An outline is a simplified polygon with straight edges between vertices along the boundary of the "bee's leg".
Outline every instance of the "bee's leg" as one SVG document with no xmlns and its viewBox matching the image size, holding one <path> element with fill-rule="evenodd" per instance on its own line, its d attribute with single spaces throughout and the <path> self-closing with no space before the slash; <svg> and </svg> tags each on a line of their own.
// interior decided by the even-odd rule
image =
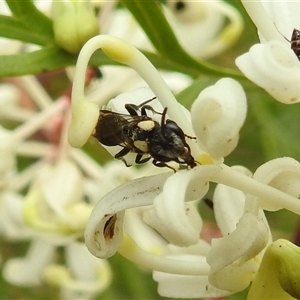
<svg viewBox="0 0 300 300">
<path fill-rule="evenodd" d="M 173 170 L 174 172 L 175 174 L 176 172 L 176 170 L 174 168 L 163 162 L 158 162 L 158 161 L 154 159 L 153 162 L 154 166 L 159 167 L 166 167 Z"/>
<path fill-rule="evenodd" d="M 141 108 L 141 115 L 146 116 L 147 116 L 146 111 L 146 109 L 150 110 L 154 113 L 156 113 L 160 114 L 160 113 L 155 111 L 150 105 L 145 105 L 155 99 L 156 99 L 156 97 L 152 97 L 154 98 L 149 99 L 146 101 L 145 101 L 139 105 L 131 104 L 125 104 L 125 107 L 127 111 L 128 111 L 131 116 L 138 116 L 138 113 L 137 113 Z"/>
<path fill-rule="evenodd" d="M 142 160 L 143 154 L 137 154 L 135 161 L 136 164 L 141 164 L 145 163 L 151 159 L 151 156 L 147 157 L 143 159 Z"/>
<path fill-rule="evenodd" d="M 139 107 L 133 104 L 125 104 L 125 108 L 129 113 L 132 116 L 138 116 L 137 110 L 138 112 L 139 108 Z"/>
<path fill-rule="evenodd" d="M 127 163 L 123 157 L 130 152 L 130 149 L 126 148 L 123 148 L 123 149 L 116 154 L 115 154 L 114 158 L 117 159 L 122 160 L 125 164 L 128 167 L 132 166 L 131 165 Z"/>
<path fill-rule="evenodd" d="M 197 138 L 197 137 L 186 135 L 188 134 L 184 134 L 185 136 L 186 137 L 190 139 L 192 139 L 196 140 Z"/>
<path fill-rule="evenodd" d="M 154 108 L 149 105 L 144 105 L 143 107 L 142 105 L 141 111 L 141 115 L 146 116 L 147 116 L 146 110 L 152 111 L 153 115 L 154 113 L 158 114 L 162 115 L 163 114 L 153 109 Z"/>
</svg>

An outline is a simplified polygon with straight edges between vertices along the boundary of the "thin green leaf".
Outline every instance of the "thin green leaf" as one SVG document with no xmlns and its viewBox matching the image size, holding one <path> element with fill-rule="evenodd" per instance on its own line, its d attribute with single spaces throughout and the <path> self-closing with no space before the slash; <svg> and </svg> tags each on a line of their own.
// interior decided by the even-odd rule
<svg viewBox="0 0 300 300">
<path fill-rule="evenodd" d="M 6 16 L 2 15 L 0 15 L 0 28 L 1 36 L 7 38 L 13 39 L 21 41 L 28 43 L 33 43 L 39 45 L 44 45 L 52 42 L 52 39 L 48 37 L 48 36 L 35 31 L 33 31 L 25 27 L 24 24 L 13 17 Z"/>
<path fill-rule="evenodd" d="M 278 157 L 289 156 L 299 160 L 300 156 L 299 150 L 295 146 L 300 139 L 300 135 L 298 122 L 294 122 L 299 118 L 300 111 L 298 106 L 294 105 L 285 105 L 276 101 L 264 91 L 258 88 L 254 90 L 247 90 L 247 97 L 249 100 L 249 114 L 248 118 L 251 116 L 257 124 L 257 129 L 255 132 L 255 139 L 260 138 L 260 144 L 263 150 L 264 160 L 274 159 Z M 248 147 L 251 147 L 251 139 L 250 144 Z"/>
<path fill-rule="evenodd" d="M 231 69 L 213 65 L 203 61 L 196 60 L 186 53 L 179 43 L 164 15 L 160 3 L 155 0 L 139 1 L 141 0 L 120 0 L 120 3 L 131 12 L 137 21 L 143 29 L 155 48 L 164 59 L 168 59 L 178 66 L 179 64 L 186 69 L 191 68 L 194 72 L 196 69 L 197 77 L 204 73 L 222 76 L 228 76 L 235 78 L 244 79 L 244 76 L 238 71 Z"/>
<path fill-rule="evenodd" d="M 212 77 L 202 76 L 200 76 L 194 80 L 192 84 L 178 94 L 176 97 L 179 102 L 189 109 L 202 90 L 208 86 L 213 85 L 216 81 L 216 79 Z"/>
<path fill-rule="evenodd" d="M 77 55 L 70 54 L 54 45 L 50 45 L 39 50 L 32 52 L 13 55 L 8 55 L 0 56 L 0 77 L 7 77 L 20 76 L 30 74 L 37 74 L 62 68 L 69 66 L 75 65 L 77 60 Z M 90 65 L 97 66 L 110 64 L 109 65 L 117 64 L 117 63 L 108 58 L 102 51 L 98 51 L 91 57 Z"/>
<path fill-rule="evenodd" d="M 29 74 L 36 74 L 65 67 L 71 65 L 75 65 L 77 57 L 66 52 L 60 49 L 55 46 L 49 46 L 37 51 L 26 53 L 14 55 L 0 56 L 0 63 L 1 67 L 0 72 L 0 77 L 5 76 L 19 76 Z"/>
<path fill-rule="evenodd" d="M 138 0 L 121 0 L 120 3 L 130 11 L 141 26 L 150 40 L 153 44 L 157 51 L 166 56 L 171 55 L 170 49 L 181 52 L 183 51 L 163 13 L 162 8 L 159 2 L 155 0 L 142 1 Z"/>
<path fill-rule="evenodd" d="M 49 18 L 36 8 L 32 0 L 23 0 L 19 1 L 13 0 L 6 0 L 7 4 L 15 18 L 19 21 L 22 22 L 25 27 L 35 32 L 53 39 L 53 35 L 52 22 L 50 18 Z"/>
</svg>

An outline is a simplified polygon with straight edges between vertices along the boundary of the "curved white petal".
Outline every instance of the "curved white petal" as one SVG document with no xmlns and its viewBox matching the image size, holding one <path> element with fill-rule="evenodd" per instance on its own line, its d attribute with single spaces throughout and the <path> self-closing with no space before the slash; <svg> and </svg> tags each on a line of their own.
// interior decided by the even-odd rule
<svg viewBox="0 0 300 300">
<path fill-rule="evenodd" d="M 244 122 L 246 116 L 247 108 L 246 96 L 240 84 L 234 80 L 229 78 L 223 78 L 214 85 L 207 88 L 202 91 L 194 103 L 191 109 L 191 114 L 192 124 L 200 145 L 211 155 L 216 158 L 219 158 L 227 155 L 234 149 L 237 144 L 239 131 Z"/>
<path fill-rule="evenodd" d="M 241 191 L 222 184 L 218 184 L 214 192 L 213 200 L 214 206 L 214 212 L 217 224 L 223 235 L 225 236 L 232 232 L 236 229 L 236 225 L 242 216 L 244 212 L 245 198 L 245 193 Z M 233 166 L 231 168 L 243 174 L 248 176 L 252 176 L 251 172 L 247 169 L 241 166 Z"/>
<path fill-rule="evenodd" d="M 178 9 L 178 1 L 167 1 L 168 7 L 171 11 L 171 13 L 166 10 L 166 15 L 174 31 L 174 32 L 183 48 L 192 56 L 199 59 L 199 58 L 208 57 L 215 55 L 214 51 L 208 52 L 207 49 L 221 29 L 225 19 L 221 12 L 215 7 L 214 2 L 216 1 L 179 1 L 183 9 Z"/>
<path fill-rule="evenodd" d="M 243 192 L 224 185 L 219 184 L 216 188 L 214 194 L 213 200 L 214 206 L 214 212 L 217 224 L 220 229 L 222 234 L 225 236 L 235 230 L 237 222 L 242 216 L 244 211 L 243 211 L 245 200 L 245 195 Z"/>
<path fill-rule="evenodd" d="M 202 220 L 196 209 L 192 206 L 184 203 L 187 201 L 200 199 L 207 193 L 209 186 L 209 180 L 211 176 L 220 171 L 220 166 L 208 165 L 206 166 L 200 166 L 191 170 L 178 172 L 167 180 L 163 189 L 163 193 L 154 199 L 154 207 L 144 213 L 144 221 L 151 226 L 163 236 L 166 240 L 175 245 L 182 246 L 189 246 L 197 243 L 199 239 L 202 226 Z"/>
<path fill-rule="evenodd" d="M 92 212 L 85 231 L 85 242 L 90 252 L 94 255 L 100 258 L 106 258 L 114 255 L 122 243 L 122 236 L 123 238 L 122 228 L 124 213 L 125 209 L 152 204 L 153 200 L 162 190 L 164 184 L 168 177 L 173 174 L 169 172 L 157 175 L 141 178 L 132 181 L 118 187 L 109 193 L 100 200 L 95 207 Z"/>
<path fill-rule="evenodd" d="M 300 5 L 299 1 L 261 1 L 261 3 L 264 8 L 280 33 L 288 39 L 290 39 L 294 28 L 299 29 L 300 27 L 299 13 Z"/>
<path fill-rule="evenodd" d="M 252 258 L 256 255 L 263 249 L 267 242 L 269 237 L 269 232 L 264 220 L 246 211 L 237 225 L 237 229 L 227 236 L 217 239 L 212 239 L 212 249 L 208 255 L 207 261 L 211 266 L 213 272 L 215 272 L 234 262 L 239 259 L 241 261 L 246 261 Z"/>
<path fill-rule="evenodd" d="M 153 279 L 158 282 L 158 292 L 161 296 L 165 297 L 184 298 L 201 298 L 212 297 L 214 298 L 229 295 L 227 291 L 217 289 L 210 284 L 207 276 L 178 275 L 165 273 L 154 271 L 153 274 Z M 205 263 L 205 257 L 203 256 L 190 255 L 187 254 L 183 255 L 173 255 L 169 257 L 173 259 L 176 265 L 176 260 L 183 261 L 188 261 L 193 262 L 196 264 Z"/>
<path fill-rule="evenodd" d="M 256 180 L 264 183 L 280 190 L 290 195 L 298 198 L 300 194 L 300 187 L 299 183 L 300 179 L 300 163 L 294 159 L 288 157 L 284 157 L 271 160 L 259 167 L 254 174 L 253 178 Z M 260 198 L 259 201 L 261 207 L 266 210 L 273 211 L 278 210 L 284 208 L 276 203 L 274 203 Z M 299 202 L 300 205 L 300 199 Z"/>
<path fill-rule="evenodd" d="M 248 287 L 253 280 L 258 269 L 260 260 L 256 260 L 253 259 L 241 265 L 237 263 L 232 264 L 225 267 L 216 273 L 212 273 L 209 277 L 209 282 L 214 286 L 227 291 L 234 293 L 241 291 Z"/>
<path fill-rule="evenodd" d="M 237 225 L 237 228 L 230 234 L 222 238 L 212 240 L 212 248 L 207 257 L 207 261 L 211 267 L 211 272 L 210 277 L 214 283 L 214 285 L 220 288 L 227 289 L 226 284 L 227 280 L 221 276 L 220 276 L 226 267 L 231 265 L 229 274 L 234 277 L 236 277 L 235 272 L 240 272 L 239 267 L 259 254 L 266 246 L 269 240 L 269 230 L 264 218 L 261 218 L 249 212 L 245 212 Z M 248 278 L 248 285 L 253 277 Z M 236 291 L 240 290 L 240 286 L 239 288 Z M 244 289 L 246 287 L 242 285 Z"/>
<path fill-rule="evenodd" d="M 145 207 L 139 207 L 135 208 L 129 209 L 125 211 L 124 228 L 125 232 L 137 243 L 137 245 L 145 251 L 159 255 L 161 255 L 167 245 L 167 241 L 156 231 L 148 225 L 143 221 L 143 213 L 149 208 Z"/>
<path fill-rule="evenodd" d="M 300 102 L 300 88 L 299 84 L 300 80 L 300 64 L 295 54 L 285 42 L 274 40 L 264 44 L 257 44 L 251 47 L 248 53 L 246 53 L 236 59 L 236 64 L 241 71 L 252 81 L 264 89 L 278 101 L 287 104 L 291 104 Z"/>
</svg>

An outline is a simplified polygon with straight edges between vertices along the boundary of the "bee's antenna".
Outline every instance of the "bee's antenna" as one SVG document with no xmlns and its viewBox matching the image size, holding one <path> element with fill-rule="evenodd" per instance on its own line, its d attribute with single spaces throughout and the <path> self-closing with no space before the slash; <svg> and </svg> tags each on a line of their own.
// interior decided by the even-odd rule
<svg viewBox="0 0 300 300">
<path fill-rule="evenodd" d="M 164 128 L 165 121 L 167 112 L 167 107 L 165 108 L 164 109 L 162 113 L 161 124 L 162 135 L 165 137 Z"/>
<path fill-rule="evenodd" d="M 292 41 L 290 40 L 280 32 L 276 25 L 276 23 L 274 23 L 275 28 L 276 28 L 280 35 L 282 35 L 282 36 L 287 42 L 292 43 Z"/>
</svg>

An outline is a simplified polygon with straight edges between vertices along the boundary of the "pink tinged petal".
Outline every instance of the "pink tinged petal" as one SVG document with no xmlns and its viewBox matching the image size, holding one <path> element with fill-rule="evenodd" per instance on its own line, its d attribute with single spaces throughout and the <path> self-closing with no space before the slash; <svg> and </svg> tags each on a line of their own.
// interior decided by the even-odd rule
<svg viewBox="0 0 300 300">
<path fill-rule="evenodd" d="M 229 295 L 228 291 L 220 290 L 212 286 L 209 282 L 207 276 L 178 275 L 165 273 L 154 271 L 153 274 L 153 279 L 158 282 L 158 293 L 162 296 L 166 297 L 183 298 L 194 298 L 217 297 Z M 176 260 L 193 262 L 196 264 L 201 264 L 205 263 L 205 257 L 198 256 L 194 255 L 186 255 L 175 255 L 169 256 L 176 264 Z"/>
<path fill-rule="evenodd" d="M 202 226 L 202 220 L 196 209 L 191 205 L 185 204 L 185 201 L 188 201 L 200 199 L 207 193 L 209 186 L 209 180 L 211 176 L 220 171 L 220 167 L 212 165 L 205 166 L 200 166 L 191 170 L 178 172 L 167 180 L 163 189 L 163 193 L 154 200 L 154 207 L 144 213 L 144 221 L 151 226 L 163 236 L 168 242 L 178 246 L 189 246 L 197 243 L 199 239 Z"/>
<path fill-rule="evenodd" d="M 236 64 L 241 71 L 252 81 L 265 90 L 278 101 L 287 104 L 291 104 L 300 102 L 300 88 L 299 84 L 300 80 L 300 64 L 294 52 L 289 48 L 291 46 L 279 41 L 274 40 L 264 44 L 257 44 L 251 47 L 248 53 L 246 53 L 236 59 Z"/>
<path fill-rule="evenodd" d="M 234 276 L 234 270 L 239 273 L 239 267 L 259 254 L 266 246 L 269 240 L 269 232 L 268 227 L 263 219 L 249 212 L 245 212 L 237 225 L 237 229 L 227 236 L 222 238 L 212 240 L 212 248 L 207 257 L 207 261 L 211 267 L 211 278 L 221 278 L 220 283 L 216 282 L 215 285 L 220 288 L 220 287 L 225 288 L 222 282 L 222 276 L 218 277 L 218 273 L 228 266 L 236 266 L 230 272 Z M 251 279 L 249 278 L 249 284 Z"/>
<path fill-rule="evenodd" d="M 193 127 L 201 147 L 211 155 L 216 158 L 220 158 L 229 154 L 237 145 L 239 135 L 239 131 L 244 122 L 246 116 L 247 108 L 246 96 L 240 84 L 234 80 L 229 78 L 223 78 L 214 85 L 209 87 L 202 91 L 194 103 L 191 109 L 191 116 Z"/>
<path fill-rule="evenodd" d="M 137 179 L 122 185 L 113 190 L 101 199 L 97 204 L 92 212 L 85 231 L 85 242 L 90 252 L 97 257 L 102 258 L 106 258 L 114 255 L 122 243 L 123 234 L 122 230 L 123 223 L 124 211 L 129 208 L 148 205 L 152 204 L 153 200 L 162 190 L 164 184 L 168 177 L 172 175 L 172 172 L 151 176 Z"/>
<path fill-rule="evenodd" d="M 299 183 L 300 179 L 300 163 L 294 159 L 289 157 L 285 157 L 283 158 L 279 158 L 269 161 L 258 168 L 253 177 L 256 180 L 264 183 L 282 191 L 294 197 L 298 198 L 300 194 L 300 187 Z M 259 202 L 263 209 L 271 211 L 281 210 L 284 207 L 282 205 L 268 201 L 260 197 Z"/>
</svg>

